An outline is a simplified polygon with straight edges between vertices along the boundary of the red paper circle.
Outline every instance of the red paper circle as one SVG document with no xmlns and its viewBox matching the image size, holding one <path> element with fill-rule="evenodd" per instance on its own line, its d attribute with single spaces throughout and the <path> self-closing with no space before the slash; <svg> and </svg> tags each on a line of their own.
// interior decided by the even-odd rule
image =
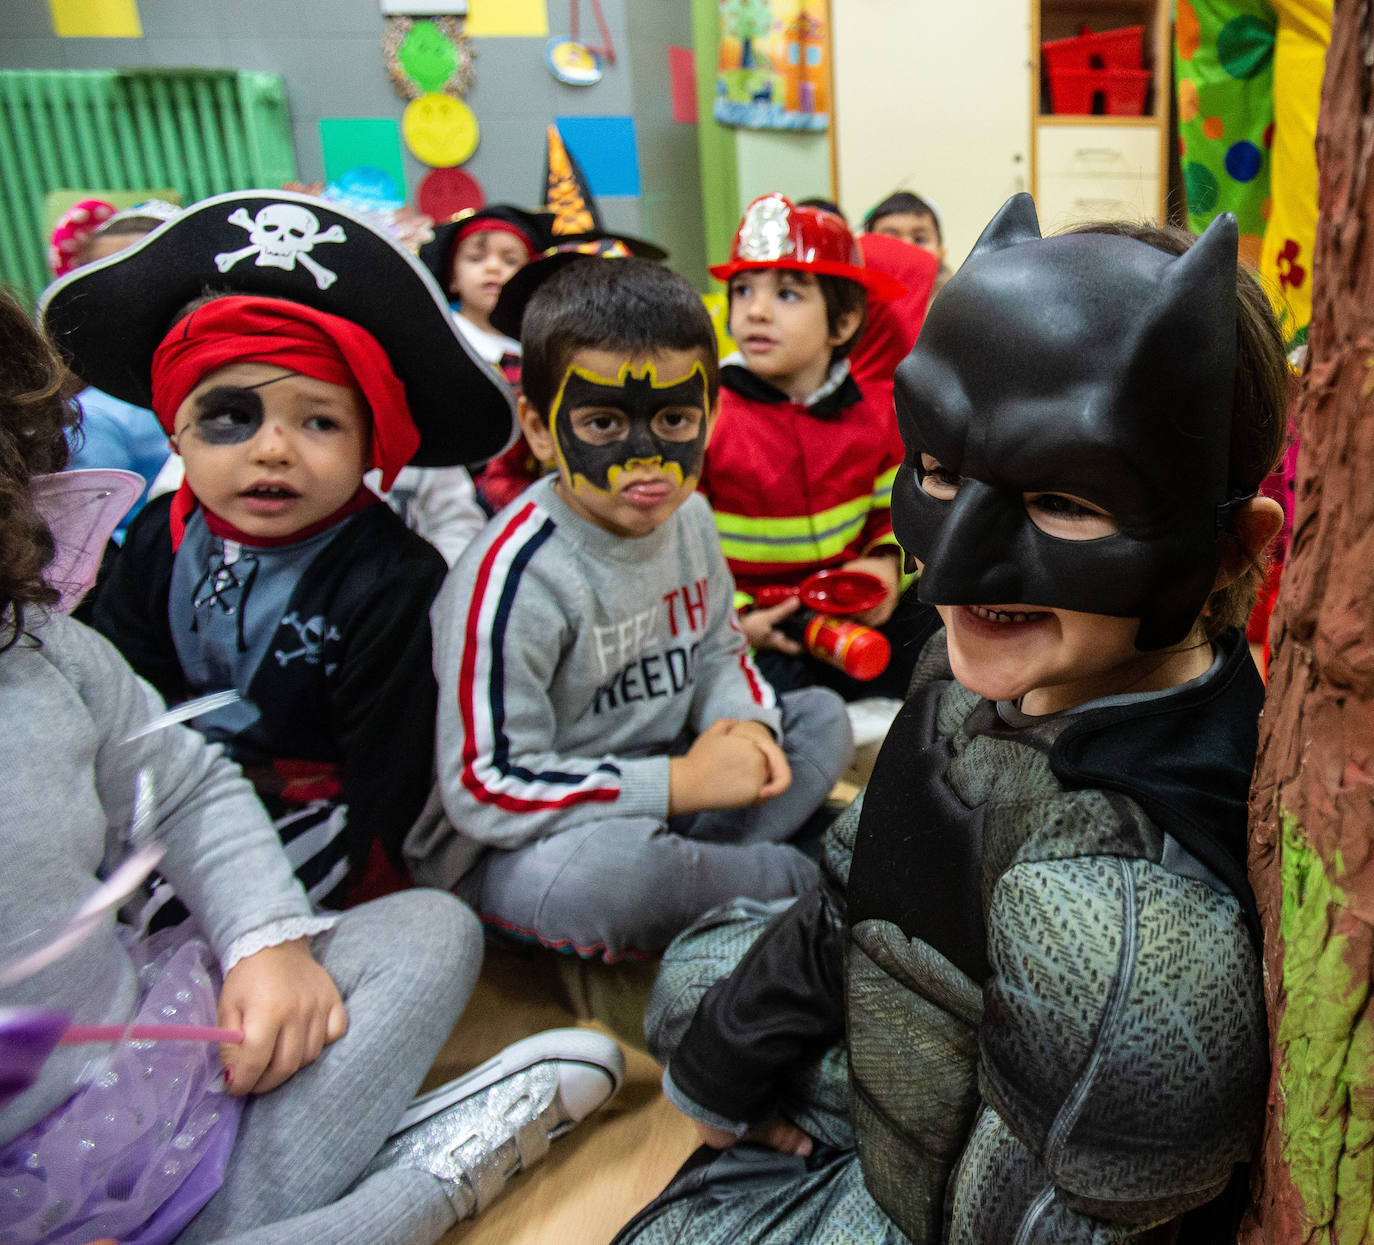
<svg viewBox="0 0 1374 1245">
<path fill-rule="evenodd" d="M 484 190 L 472 176 L 457 167 L 432 169 L 421 181 L 418 188 L 418 208 L 437 222 L 447 221 L 458 212 L 482 207 L 486 201 Z"/>
</svg>

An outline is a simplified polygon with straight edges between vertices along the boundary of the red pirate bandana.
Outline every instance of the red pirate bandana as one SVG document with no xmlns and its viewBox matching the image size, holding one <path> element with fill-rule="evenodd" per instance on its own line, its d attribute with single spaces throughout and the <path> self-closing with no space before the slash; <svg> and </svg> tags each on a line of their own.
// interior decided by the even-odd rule
<svg viewBox="0 0 1374 1245">
<path fill-rule="evenodd" d="M 274 365 L 311 378 L 358 389 L 369 407 L 372 420 L 370 466 L 381 468 L 383 489 L 387 489 L 419 448 L 420 438 L 409 412 L 405 391 L 377 339 L 353 322 L 299 303 L 257 296 L 229 296 L 212 300 L 177 322 L 155 351 L 152 363 L 153 409 L 165 431 L 173 433 L 176 410 L 205 376 L 233 362 L 254 362 Z"/>
</svg>

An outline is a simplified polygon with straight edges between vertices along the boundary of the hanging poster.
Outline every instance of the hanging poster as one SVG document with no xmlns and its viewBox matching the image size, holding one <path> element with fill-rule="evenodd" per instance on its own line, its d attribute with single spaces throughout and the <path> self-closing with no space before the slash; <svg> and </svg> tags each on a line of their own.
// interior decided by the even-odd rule
<svg viewBox="0 0 1374 1245">
<path fill-rule="evenodd" d="M 828 0 L 719 0 L 720 36 L 714 117 L 722 124 L 747 128 L 823 131 L 828 127 L 830 66 L 830 29 Z"/>
</svg>

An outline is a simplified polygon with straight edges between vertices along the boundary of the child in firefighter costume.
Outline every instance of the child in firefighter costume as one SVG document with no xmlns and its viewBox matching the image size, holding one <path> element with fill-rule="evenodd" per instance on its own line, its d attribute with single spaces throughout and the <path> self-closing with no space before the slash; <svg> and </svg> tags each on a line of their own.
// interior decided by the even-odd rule
<svg viewBox="0 0 1374 1245">
<path fill-rule="evenodd" d="M 916 348 L 898 370 L 895 403 L 908 453 L 894 490 L 894 529 L 918 564 L 932 631 L 867 791 L 831 830 L 818 890 L 777 911 L 742 904 L 707 917 L 670 947 L 646 1018 L 650 1046 L 666 1064 L 665 1089 L 709 1143 L 618 1239 L 639 1242 L 836 1241 L 1066 1245 L 1234 1239 L 1224 1219 L 1262 1121 L 1267 1057 L 1254 905 L 1245 876 L 1246 803 L 1262 690 L 1240 630 L 1279 511 L 1255 490 L 1281 448 L 1286 375 L 1280 338 L 1261 290 L 1237 269 L 1235 221 L 1222 216 L 1198 242 L 1169 231 L 1108 226 L 1042 240 L 1030 196 L 1010 199 L 934 304 Z"/>
</svg>

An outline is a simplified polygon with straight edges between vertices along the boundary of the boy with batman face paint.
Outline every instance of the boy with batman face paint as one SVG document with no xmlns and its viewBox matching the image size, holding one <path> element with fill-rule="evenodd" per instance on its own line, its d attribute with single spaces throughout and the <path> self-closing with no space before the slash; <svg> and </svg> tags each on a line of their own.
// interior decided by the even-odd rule
<svg viewBox="0 0 1374 1245">
<path fill-rule="evenodd" d="M 622 523 L 612 516 L 617 498 L 621 496 L 644 516 L 626 515 L 621 531 L 628 535 L 659 522 L 664 505 L 676 506 L 695 488 L 700 475 L 707 438 L 711 403 L 704 365 L 697 359 L 683 376 L 660 380 L 655 362 L 646 362 L 638 369 L 626 361 L 614 376 L 603 376 L 586 366 L 570 365 L 551 406 L 548 422 L 528 414 L 541 459 L 548 460 L 551 446 L 563 486 L 585 517 L 614 529 Z"/>
<path fill-rule="evenodd" d="M 668 952 L 650 1005 L 649 1046 L 666 1065 L 665 1090 L 727 1157 L 698 1160 L 618 1240 L 745 1242 L 843 1239 L 1046 1245 L 1234 1240 L 1249 1156 L 1262 1124 L 1268 1065 L 1255 907 L 1246 876 L 1246 808 L 1263 691 L 1242 634 L 1258 559 L 1280 516 L 1255 490 L 1282 449 L 1286 368 L 1281 337 L 1264 293 L 1237 265 L 1235 221 L 1222 216 L 1201 239 L 1150 227 L 1100 226 L 1042 240 L 1029 195 L 1009 200 L 932 306 L 920 339 L 897 373 L 896 404 L 908 455 L 893 492 L 895 532 L 918 562 L 930 636 L 865 793 L 829 832 L 819 889 L 769 921 L 741 909 L 688 932 Z"/>
<path fill-rule="evenodd" d="M 418 878 L 457 890 L 490 925 L 522 939 L 609 961 L 654 952 L 710 907 L 741 894 L 766 901 L 793 897 L 814 884 L 814 864 L 786 842 L 815 810 L 849 761 L 850 739 L 842 701 L 821 688 L 777 699 L 753 665 L 734 613 L 731 582 L 707 506 L 695 490 L 715 409 L 717 382 L 714 335 L 700 298 L 684 280 L 643 259 L 586 257 L 566 266 L 535 292 L 523 317 L 524 369 L 520 422 L 533 453 L 555 469 L 500 512 L 459 562 L 432 610 L 439 681 L 439 779 L 448 822 L 412 835 L 406 850 Z"/>
</svg>

